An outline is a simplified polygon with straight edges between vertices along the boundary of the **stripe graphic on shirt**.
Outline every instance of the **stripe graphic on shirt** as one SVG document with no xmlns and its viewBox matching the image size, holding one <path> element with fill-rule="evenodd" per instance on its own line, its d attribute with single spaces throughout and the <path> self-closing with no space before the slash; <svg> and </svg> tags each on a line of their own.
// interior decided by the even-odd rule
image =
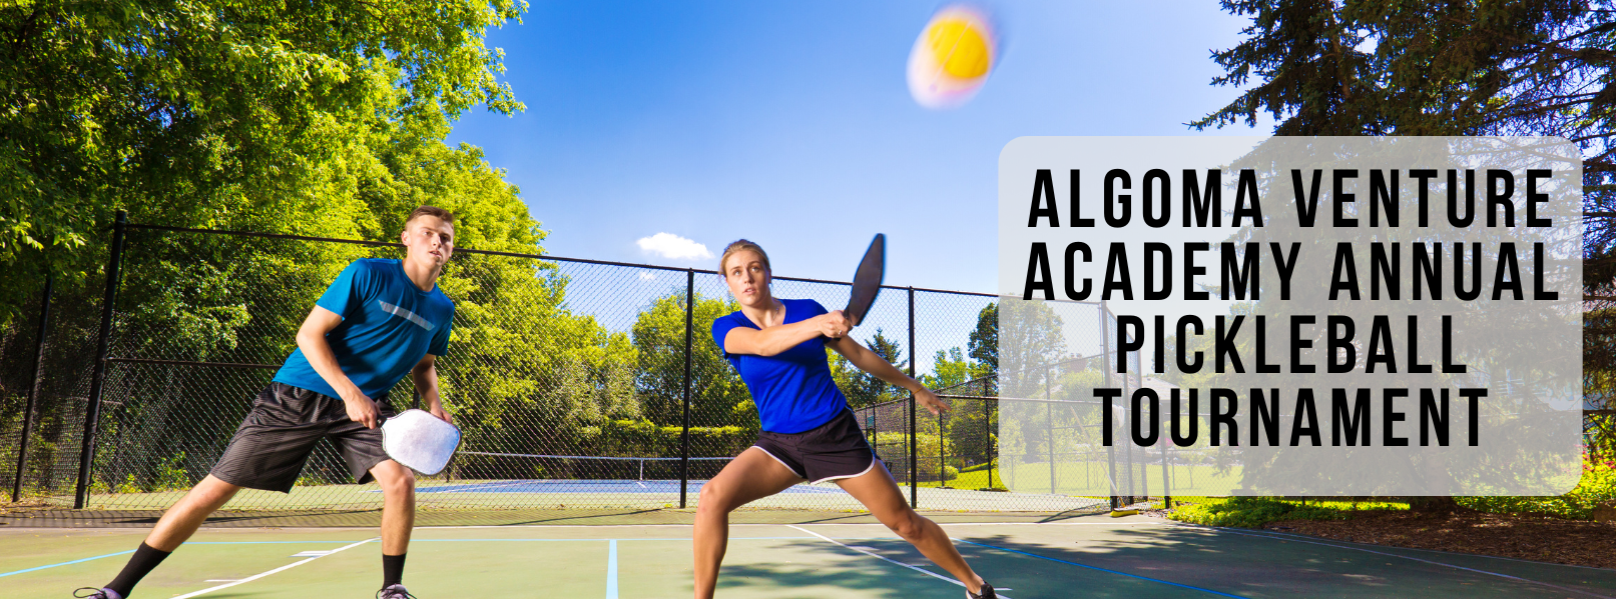
<svg viewBox="0 0 1620 600">
<path fill-rule="evenodd" d="M 383 311 L 389 313 L 399 316 L 429 331 L 434 330 L 434 325 L 430 322 L 411 311 L 383 301 L 379 300 L 379 304 Z"/>
</svg>

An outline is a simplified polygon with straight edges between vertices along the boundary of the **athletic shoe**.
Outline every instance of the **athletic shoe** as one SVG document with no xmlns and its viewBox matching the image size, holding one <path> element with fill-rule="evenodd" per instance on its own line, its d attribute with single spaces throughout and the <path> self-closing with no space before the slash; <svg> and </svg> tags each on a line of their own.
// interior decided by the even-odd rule
<svg viewBox="0 0 1620 600">
<path fill-rule="evenodd" d="M 967 598 L 971 599 L 992 598 L 998 598 L 994 588 L 987 580 L 981 587 L 978 592 L 968 591 L 966 593 Z"/>
<path fill-rule="evenodd" d="M 406 587 L 401 584 L 392 584 L 381 589 L 376 593 L 376 598 L 383 600 L 395 600 L 414 599 L 416 597 L 408 593 Z"/>
<path fill-rule="evenodd" d="M 114 590 L 107 588 L 101 588 L 86 587 L 75 590 L 74 594 L 75 598 L 96 599 L 108 599 L 121 600 L 123 597 Z"/>
</svg>

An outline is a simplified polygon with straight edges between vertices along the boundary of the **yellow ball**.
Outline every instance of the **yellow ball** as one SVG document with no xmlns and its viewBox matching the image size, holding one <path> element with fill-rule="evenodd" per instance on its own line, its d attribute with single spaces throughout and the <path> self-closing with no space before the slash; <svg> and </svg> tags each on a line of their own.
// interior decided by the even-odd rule
<svg viewBox="0 0 1620 600">
<path fill-rule="evenodd" d="M 930 26 L 927 33 L 928 43 L 937 64 L 950 76 L 965 79 L 979 78 L 989 71 L 991 63 L 991 51 L 984 36 L 974 22 L 955 16 L 938 20 Z"/>
<path fill-rule="evenodd" d="M 960 106 L 976 94 L 995 67 L 998 50 L 997 35 L 986 13 L 972 6 L 954 5 L 941 10 L 925 26 L 913 46 L 907 65 L 907 83 L 914 99 L 922 106 L 933 109 L 947 109 Z"/>
</svg>

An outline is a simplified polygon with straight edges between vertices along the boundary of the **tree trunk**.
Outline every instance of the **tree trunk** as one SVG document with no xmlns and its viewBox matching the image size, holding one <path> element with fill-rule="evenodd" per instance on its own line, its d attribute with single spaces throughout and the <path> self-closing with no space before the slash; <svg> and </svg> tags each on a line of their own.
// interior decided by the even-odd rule
<svg viewBox="0 0 1620 600">
<path fill-rule="evenodd" d="M 1445 514 L 1455 512 L 1460 508 L 1453 496 L 1414 496 L 1405 498 L 1413 512 L 1436 514 Z"/>
</svg>

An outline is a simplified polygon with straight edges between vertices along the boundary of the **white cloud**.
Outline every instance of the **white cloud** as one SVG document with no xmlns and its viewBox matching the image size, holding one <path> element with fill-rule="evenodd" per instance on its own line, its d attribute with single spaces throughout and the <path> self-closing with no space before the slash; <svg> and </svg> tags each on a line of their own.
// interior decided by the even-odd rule
<svg viewBox="0 0 1620 600">
<path fill-rule="evenodd" d="M 711 259 L 715 256 L 705 245 L 667 232 L 662 232 L 636 240 L 637 245 L 645 252 L 669 259 Z"/>
<path fill-rule="evenodd" d="M 646 281 L 652 281 L 656 279 L 656 275 L 650 271 L 641 271 L 638 275 L 641 280 Z"/>
</svg>

